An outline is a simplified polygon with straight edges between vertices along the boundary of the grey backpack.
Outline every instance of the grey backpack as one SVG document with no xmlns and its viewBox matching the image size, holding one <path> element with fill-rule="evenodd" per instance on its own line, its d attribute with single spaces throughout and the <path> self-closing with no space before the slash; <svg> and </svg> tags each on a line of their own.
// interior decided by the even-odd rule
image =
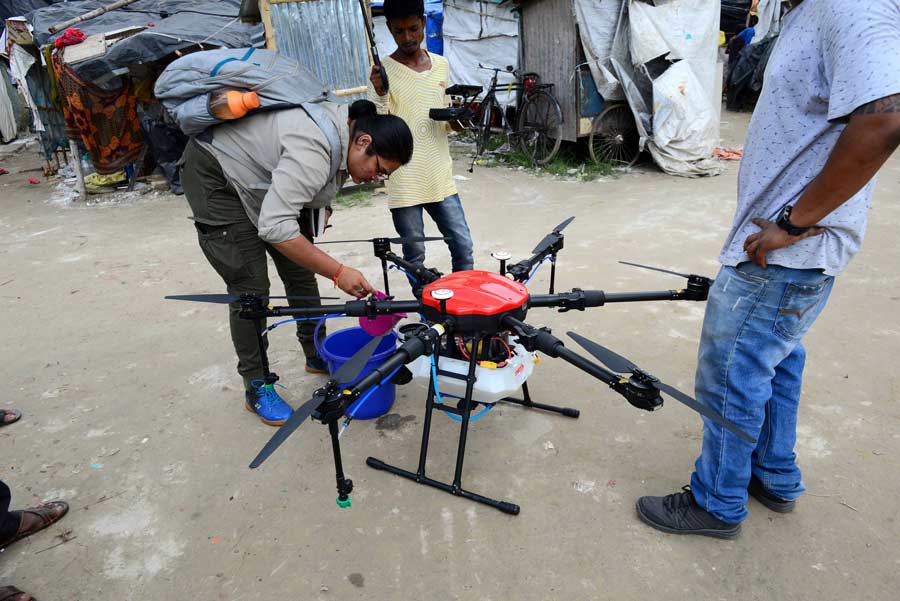
<svg viewBox="0 0 900 601">
<path fill-rule="evenodd" d="M 327 100 L 336 100 L 318 78 L 294 59 L 273 51 L 253 48 L 222 49 L 190 53 L 169 64 L 156 81 L 154 92 L 185 134 L 192 136 L 200 134 L 212 126 L 224 122 L 209 113 L 209 93 L 224 89 L 252 90 L 258 94 L 260 101 L 259 111 L 301 107 L 325 134 L 330 146 L 332 177 L 336 174 L 341 162 L 341 142 L 337 128 L 317 103 Z"/>
</svg>

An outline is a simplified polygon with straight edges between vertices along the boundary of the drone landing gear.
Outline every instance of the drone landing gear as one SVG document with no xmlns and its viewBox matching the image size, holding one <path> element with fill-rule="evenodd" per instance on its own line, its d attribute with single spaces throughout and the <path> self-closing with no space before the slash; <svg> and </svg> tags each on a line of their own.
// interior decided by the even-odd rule
<svg viewBox="0 0 900 601">
<path fill-rule="evenodd" d="M 540 403 L 536 403 L 532 401 L 526 382 L 522 385 L 523 394 L 523 398 L 506 397 L 500 400 L 503 402 L 519 405 L 531 409 L 536 409 L 558 413 L 564 416 L 572 418 L 578 418 L 581 412 L 576 409 L 553 406 Z"/>
<path fill-rule="evenodd" d="M 396 467 L 374 457 L 369 457 L 366 462 L 369 467 L 388 472 L 443 491 L 498 509 L 506 514 L 519 515 L 520 507 L 513 503 L 494 499 L 463 489 L 461 481 L 468 430 L 472 411 L 479 403 L 473 399 L 476 368 L 479 359 L 477 353 L 472 353 L 466 376 L 447 371 L 439 370 L 441 376 L 460 378 L 466 381 L 466 390 L 465 395 L 456 406 L 435 402 L 436 396 L 433 379 L 429 384 L 418 468 L 413 472 Z M 426 465 L 432 417 L 435 409 L 451 414 L 459 415 L 460 421 L 460 431 L 453 483 L 442 482 L 426 476 Z M 559 413 L 576 419 L 579 415 L 578 410 L 535 403 L 531 399 L 526 382 L 523 386 L 523 399 L 506 398 L 501 401 L 517 404 L 527 408 L 540 409 Z M 487 353 L 488 344 L 481 344 L 491 339 L 491 334 L 475 340 L 473 348 L 484 348 Z M 438 358 L 437 349 L 434 356 L 437 363 Z"/>
</svg>

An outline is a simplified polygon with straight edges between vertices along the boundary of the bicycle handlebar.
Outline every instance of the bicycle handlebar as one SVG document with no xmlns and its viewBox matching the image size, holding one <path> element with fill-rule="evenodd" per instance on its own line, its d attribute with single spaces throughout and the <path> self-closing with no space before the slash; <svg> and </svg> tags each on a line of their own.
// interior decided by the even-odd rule
<svg viewBox="0 0 900 601">
<path fill-rule="evenodd" d="M 478 67 L 479 69 L 486 70 L 494 71 L 495 73 L 504 72 L 509 73 L 514 75 L 518 75 L 518 72 L 511 66 L 513 65 L 508 65 L 504 68 L 490 67 L 485 66 L 479 62 Z"/>
</svg>

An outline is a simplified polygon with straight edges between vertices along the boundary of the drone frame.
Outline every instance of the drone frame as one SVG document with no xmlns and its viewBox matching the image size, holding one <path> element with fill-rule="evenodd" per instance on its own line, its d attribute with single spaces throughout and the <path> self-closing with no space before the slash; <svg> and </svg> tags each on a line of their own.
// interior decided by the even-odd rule
<svg viewBox="0 0 900 601">
<path fill-rule="evenodd" d="M 431 325 L 423 324 L 423 330 L 410 336 L 384 362 L 354 384 L 344 387 L 337 382 L 355 380 L 378 343 L 367 345 L 340 370 L 289 418 L 249 465 L 256 469 L 309 417 L 328 426 L 332 442 L 339 506 L 348 507 L 353 485 L 343 472 L 338 421 L 347 414 L 348 408 L 369 391 L 386 383 L 406 364 L 422 356 L 431 356 L 436 369 L 429 381 L 417 471 L 406 470 L 369 456 L 367 465 L 517 516 L 521 508 L 512 502 L 495 499 L 463 488 L 462 477 L 468 433 L 473 411 L 479 404 L 494 405 L 474 399 L 477 366 L 489 351 L 486 342 L 499 333 L 510 332 L 528 352 L 539 351 L 551 357 L 561 359 L 605 383 L 635 407 L 651 411 L 663 406 L 660 390 L 748 440 L 753 440 L 734 425 L 611 351 L 570 332 L 570 336 L 595 358 L 612 367 L 611 371 L 569 349 L 546 328 L 537 328 L 522 321 L 531 308 L 555 308 L 562 312 L 602 306 L 608 303 L 653 301 L 705 301 L 712 281 L 704 276 L 689 275 L 687 288 L 675 290 L 613 293 L 575 288 L 568 292 L 554 293 L 556 256 L 563 247 L 562 231 L 574 218 L 563 221 L 534 248 L 532 256 L 507 267 L 508 253 L 497 254 L 502 280 L 525 291 L 526 300 L 515 310 L 487 317 L 489 325 L 474 325 L 447 310 L 446 299 L 436 304 L 435 286 L 447 281 L 437 270 L 409 263 L 390 250 L 391 238 L 371 238 L 375 256 L 381 260 L 387 293 L 387 262 L 393 263 L 417 280 L 412 287 L 417 300 L 397 301 L 392 298 L 348 301 L 342 305 L 311 307 L 267 307 L 264 298 L 241 297 L 241 317 L 255 321 L 266 383 L 273 384 L 279 377 L 270 371 L 263 338 L 266 318 L 286 316 L 308 318 L 332 316 L 367 317 L 404 312 L 421 312 Z M 452 483 L 429 478 L 426 469 L 433 415 L 435 409 L 459 416 L 460 428 Z M 443 338 L 459 334 L 470 337 L 473 344 L 466 375 L 438 369 Z M 498 401 L 579 418 L 578 409 L 535 403 L 525 381 L 522 386 L 522 398 L 504 397 Z M 439 395 L 437 375 L 466 381 L 465 393 L 455 407 L 435 400 Z M 552 262 L 549 294 L 531 294 L 523 287 L 544 260 Z M 616 371 L 632 371 L 628 377 Z"/>
</svg>

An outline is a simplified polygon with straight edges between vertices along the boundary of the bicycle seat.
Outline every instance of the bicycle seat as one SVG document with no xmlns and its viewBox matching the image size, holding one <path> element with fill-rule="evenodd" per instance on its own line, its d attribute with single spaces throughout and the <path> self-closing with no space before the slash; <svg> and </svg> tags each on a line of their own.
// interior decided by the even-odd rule
<svg viewBox="0 0 900 601">
<path fill-rule="evenodd" d="M 483 91 L 482 86 L 461 84 L 454 84 L 446 89 L 445 94 L 457 96 L 475 96 Z"/>
</svg>

